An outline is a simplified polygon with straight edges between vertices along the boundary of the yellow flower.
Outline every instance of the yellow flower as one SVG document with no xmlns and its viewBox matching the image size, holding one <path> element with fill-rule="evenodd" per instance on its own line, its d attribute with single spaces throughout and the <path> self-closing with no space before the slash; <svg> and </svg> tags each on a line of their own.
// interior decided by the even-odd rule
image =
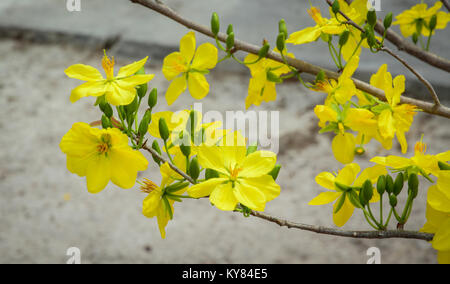
<svg viewBox="0 0 450 284">
<path fill-rule="evenodd" d="M 409 158 L 400 157 L 391 155 L 386 157 L 376 157 L 370 160 L 372 162 L 389 167 L 396 169 L 403 169 L 412 168 L 418 170 L 422 175 L 426 177 L 430 174 L 437 176 L 439 173 L 438 159 L 439 155 L 443 155 L 444 153 L 437 155 L 429 155 L 425 154 L 426 150 L 426 145 L 422 142 L 417 142 L 415 149 L 415 154 L 413 157 Z"/>
<path fill-rule="evenodd" d="M 364 109 L 359 109 L 346 107 L 342 110 L 335 105 L 330 106 L 322 105 L 317 105 L 314 110 L 319 119 L 319 126 L 323 128 L 320 132 L 333 131 L 337 134 L 332 141 L 332 148 L 335 159 L 344 164 L 351 163 L 354 159 L 355 154 L 356 140 L 353 134 L 345 132 L 350 129 L 368 137 L 372 137 L 377 130 L 377 122 L 374 118 L 374 114 L 368 110 Z"/>
<path fill-rule="evenodd" d="M 427 210 L 426 212 L 427 222 L 421 230 L 423 232 L 436 234 L 431 242 L 434 249 L 438 250 L 438 262 L 441 264 L 450 264 L 450 199 L 445 199 L 440 202 L 442 202 L 444 211 L 439 211 L 433 208 L 429 202 L 427 205 Z M 428 192 L 432 192 L 437 190 L 436 186 L 431 186 Z"/>
<path fill-rule="evenodd" d="M 337 175 L 327 172 L 323 172 L 316 176 L 315 181 L 323 187 L 330 190 L 319 194 L 319 195 L 309 202 L 309 205 L 325 205 L 337 200 L 338 201 L 334 204 L 333 215 L 333 220 L 335 225 L 341 227 L 346 224 L 353 214 L 355 207 L 350 200 L 349 196 L 353 190 L 351 187 L 361 187 L 366 180 L 370 180 L 374 184 L 375 184 L 379 176 L 387 174 L 386 168 L 378 165 L 364 170 L 359 176 L 360 168 L 358 164 L 354 163 L 345 166 Z M 380 199 L 378 192 L 374 189 L 374 194 L 370 202 L 376 202 Z M 350 188 L 347 190 L 343 190 L 343 186 Z M 337 206 L 343 206 L 339 209 Z"/>
<path fill-rule="evenodd" d="M 417 25 L 422 25 L 422 34 L 425 36 L 429 36 L 430 32 L 428 28 L 428 25 L 432 17 L 435 15 L 437 16 L 437 24 L 435 29 L 445 29 L 447 24 L 450 19 L 450 14 L 442 11 L 438 11 L 442 8 L 442 2 L 437 1 L 433 7 L 427 9 L 427 4 L 423 3 L 415 5 L 410 9 L 405 11 L 397 16 L 396 17 L 397 21 L 394 22 L 393 25 L 399 25 L 401 32 L 404 37 L 409 37 L 417 32 Z"/>
<path fill-rule="evenodd" d="M 313 86 L 312 90 L 322 92 L 328 93 L 328 96 L 325 102 L 326 106 L 336 101 L 339 104 L 344 104 L 350 100 L 352 96 L 357 94 L 357 90 L 354 83 L 352 79 L 353 74 L 357 69 L 359 65 L 359 57 L 355 55 L 350 60 L 346 65 L 342 73 L 337 81 L 333 79 L 327 79 L 318 82 Z"/>
<path fill-rule="evenodd" d="M 316 26 L 307 28 L 296 32 L 292 33 L 286 41 L 287 43 L 291 43 L 295 45 L 305 44 L 306 43 L 312 42 L 318 39 L 322 33 L 331 35 L 335 35 L 343 33 L 346 29 L 345 25 L 341 24 L 335 18 L 329 19 L 323 18 L 321 15 L 320 9 L 316 7 L 312 7 L 311 10 L 308 10 L 309 15 L 311 16 L 316 23 Z"/>
<path fill-rule="evenodd" d="M 194 32 L 188 32 L 180 41 L 180 52 L 174 52 L 165 57 L 163 64 L 162 72 L 167 80 L 172 81 L 166 92 L 166 99 L 169 106 L 188 88 L 192 97 L 199 100 L 205 97 L 209 92 L 209 85 L 204 75 L 205 74 L 209 73 L 209 69 L 213 69 L 216 65 L 218 60 L 218 52 L 216 47 L 210 43 L 205 43 L 199 46 L 196 51 L 196 41 Z"/>
<path fill-rule="evenodd" d="M 142 182 L 141 190 L 149 195 L 143 200 L 143 215 L 150 219 L 156 216 L 161 236 L 164 240 L 166 233 L 165 228 L 170 220 L 173 218 L 174 210 L 174 204 L 176 197 L 183 194 L 187 190 L 187 185 L 177 189 L 174 191 L 169 191 L 168 188 L 174 181 L 183 179 L 184 178 L 171 169 L 167 162 L 160 167 L 160 172 L 162 176 L 161 186 L 158 186 L 150 180 L 146 179 Z M 177 155 L 174 159 L 175 165 L 184 172 L 186 171 L 186 159 L 181 155 Z"/>
<path fill-rule="evenodd" d="M 227 135 L 226 146 L 207 146 L 199 147 L 198 152 L 198 160 L 200 165 L 204 168 L 213 169 L 219 173 L 219 177 L 209 179 L 193 186 L 188 189 L 188 194 L 195 198 L 209 196 L 210 202 L 215 205 L 218 209 L 228 211 L 234 210 L 239 203 L 253 210 L 264 211 L 266 203 L 276 198 L 280 193 L 280 188 L 268 173 L 273 169 L 276 163 L 276 157 L 275 153 L 267 151 L 257 151 L 246 156 L 246 151 L 245 140 L 239 132 L 236 132 L 232 135 Z"/>
<path fill-rule="evenodd" d="M 148 58 L 147 57 L 139 61 L 125 66 L 121 68 L 116 76 L 114 76 L 114 67 L 115 63 L 114 58 L 108 58 L 105 53 L 102 61 L 102 65 L 106 75 L 106 80 L 103 76 L 95 67 L 82 64 L 76 64 L 71 66 L 65 70 L 65 74 L 69 77 L 87 82 L 72 90 L 70 100 L 73 103 L 83 97 L 89 96 L 98 97 L 106 94 L 106 100 L 113 105 L 128 105 L 133 101 L 136 95 L 136 86 L 138 86 L 146 83 L 153 79 L 154 74 L 149 74 L 135 75 L 145 64 Z"/>
<path fill-rule="evenodd" d="M 405 90 L 405 77 L 402 75 L 397 76 L 393 81 L 392 76 L 387 70 L 387 65 L 383 64 L 379 69 L 377 73 L 371 77 L 370 84 L 375 87 L 384 90 L 388 104 L 381 105 L 384 107 L 378 117 L 378 124 L 380 135 L 380 141 L 386 149 L 390 149 L 392 146 L 392 140 L 396 135 L 401 147 L 403 153 L 406 153 L 408 147 L 407 142 L 405 137 L 405 133 L 408 132 L 413 121 L 413 118 L 416 114 L 417 109 L 415 106 L 407 104 L 400 104 L 400 99 L 401 95 Z"/>
<path fill-rule="evenodd" d="M 272 73 L 278 77 L 284 74 L 291 72 L 290 68 L 284 64 L 270 59 L 263 58 L 256 63 L 246 65 L 250 70 L 252 77 L 249 82 L 248 93 L 245 103 L 247 109 L 252 105 L 259 106 L 263 101 L 266 102 L 275 101 L 277 96 L 276 89 L 276 83 L 268 79 L 268 72 Z M 247 63 L 257 61 L 258 56 L 250 53 L 243 61 Z M 293 54 L 288 54 L 283 50 L 283 55 L 294 58 Z M 278 48 L 273 51 L 279 53 Z"/>
<path fill-rule="evenodd" d="M 83 177 L 86 176 L 88 192 L 93 193 L 97 193 L 103 190 L 110 180 L 119 187 L 124 188 L 131 188 L 135 183 L 138 171 L 143 171 L 148 167 L 148 162 L 140 152 L 132 149 L 128 144 L 128 137 L 115 128 L 101 129 L 93 128 L 85 123 L 80 122 L 74 124 L 61 140 L 60 147 L 63 153 L 67 154 L 67 167 L 69 171 Z"/>
</svg>

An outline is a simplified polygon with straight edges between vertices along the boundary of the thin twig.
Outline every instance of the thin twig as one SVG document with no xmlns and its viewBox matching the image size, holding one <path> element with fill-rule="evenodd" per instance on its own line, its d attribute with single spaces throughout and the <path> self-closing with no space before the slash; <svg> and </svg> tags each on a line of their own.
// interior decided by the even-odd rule
<svg viewBox="0 0 450 284">
<path fill-rule="evenodd" d="M 446 0 L 441 0 L 441 1 L 445 7 L 446 7 L 449 12 L 450 12 L 450 3 Z"/>
<path fill-rule="evenodd" d="M 164 4 L 160 4 L 149 0 L 129 0 L 132 2 L 140 4 L 173 20 L 188 28 L 196 31 L 212 38 L 215 37 L 209 28 L 205 26 L 191 21 L 183 17 Z M 450 118 L 450 108 L 441 105 L 437 106 L 433 103 L 432 103 L 403 96 L 401 98 L 401 103 L 414 105 L 425 112 L 444 117 Z M 327 77 L 333 79 L 338 79 L 340 74 L 334 72 L 295 58 L 287 57 L 286 59 L 288 64 L 296 69 L 300 72 L 316 75 L 323 70 Z M 363 81 L 357 79 L 353 79 L 355 85 L 358 89 L 374 96 L 381 100 L 386 100 L 385 92 Z M 261 47 L 236 39 L 235 40 L 235 49 L 254 54 L 258 54 Z M 277 53 L 271 51 L 267 54 L 267 58 L 283 63 L 285 62 L 282 57 Z M 223 33 L 218 33 L 218 39 L 223 42 L 226 42 L 227 35 Z"/>
<path fill-rule="evenodd" d="M 381 49 L 380 50 L 384 52 L 385 52 L 393 57 L 402 64 L 416 76 L 426 87 L 430 93 L 433 100 L 435 104 L 435 106 L 439 106 L 441 104 L 438 96 L 430 82 L 425 78 L 414 68 L 403 59 L 396 54 L 390 49 L 387 47 L 383 45 Z M 343 12 L 340 10 L 338 13 L 344 17 L 347 21 L 347 24 L 349 24 L 358 29 L 361 33 L 365 33 L 364 29 L 356 23 Z M 327 0 L 325 1 L 329 4 L 328 5 L 332 6 L 332 4 L 331 0 Z M 380 41 L 376 40 L 378 44 L 382 45 Z"/>
</svg>

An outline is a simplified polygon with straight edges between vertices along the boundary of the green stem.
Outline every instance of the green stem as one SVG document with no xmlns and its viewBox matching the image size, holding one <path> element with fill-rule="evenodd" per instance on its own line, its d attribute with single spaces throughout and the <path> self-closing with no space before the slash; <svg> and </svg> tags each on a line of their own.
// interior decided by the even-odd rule
<svg viewBox="0 0 450 284">
<path fill-rule="evenodd" d="M 329 41 L 328 44 L 330 55 L 331 55 L 334 62 L 337 67 L 337 68 L 341 69 L 336 59 L 334 54 L 333 53 L 331 41 Z"/>
<path fill-rule="evenodd" d="M 164 140 L 164 146 L 167 154 L 171 163 L 174 164 L 175 164 L 173 161 L 173 160 L 169 152 L 168 145 L 167 147 L 167 142 L 168 141 Z"/>
<path fill-rule="evenodd" d="M 391 209 L 386 222 L 384 226 L 382 227 L 387 228 L 389 222 L 392 216 L 393 211 L 392 207 Z"/>
<path fill-rule="evenodd" d="M 383 195 L 380 195 L 380 223 L 382 226 L 383 222 Z"/>
</svg>

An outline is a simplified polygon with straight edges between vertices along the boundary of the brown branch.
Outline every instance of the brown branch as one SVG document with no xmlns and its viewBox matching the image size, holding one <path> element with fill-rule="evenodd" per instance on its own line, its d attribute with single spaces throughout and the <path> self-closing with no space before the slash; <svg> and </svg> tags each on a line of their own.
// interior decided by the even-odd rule
<svg viewBox="0 0 450 284">
<path fill-rule="evenodd" d="M 378 44 L 382 45 L 381 49 L 380 50 L 384 52 L 385 52 L 393 57 L 402 64 L 416 76 L 426 87 L 430 93 L 433 100 L 436 106 L 438 106 L 441 104 L 438 96 L 430 82 L 425 78 L 416 70 L 409 64 L 403 59 L 396 54 L 390 49 L 382 44 L 380 41 L 376 40 Z M 344 17 L 347 21 L 346 23 L 351 25 L 356 28 L 362 33 L 364 34 L 365 32 L 363 28 L 357 24 L 343 12 L 339 11 L 338 13 Z M 331 0 L 326 0 L 329 6 L 333 6 Z"/>
<path fill-rule="evenodd" d="M 129 0 L 132 2 L 140 4 L 173 20 L 188 28 L 196 31 L 212 38 L 216 38 L 208 27 L 199 24 L 186 19 L 159 1 L 157 3 L 150 0 Z M 401 103 L 414 105 L 416 106 L 425 112 L 444 117 L 450 118 L 450 108 L 440 105 L 437 106 L 433 103 L 402 96 L 401 99 Z M 338 79 L 340 74 L 334 72 L 295 58 L 288 57 L 286 59 L 288 64 L 296 69 L 300 72 L 316 75 L 321 71 L 324 71 L 328 78 L 334 79 Z M 357 79 L 353 79 L 356 87 L 360 90 L 370 94 L 382 100 L 386 100 L 384 91 L 374 87 L 367 83 Z M 236 39 L 235 40 L 235 49 L 254 54 L 258 54 L 261 47 Z M 284 63 L 283 58 L 278 54 L 270 51 L 266 57 L 279 62 Z M 218 33 L 218 39 L 223 42 L 226 42 L 227 35 L 223 33 Z"/>
<path fill-rule="evenodd" d="M 449 12 L 450 12 L 450 3 L 446 0 L 441 0 L 441 1 L 445 7 L 446 7 Z"/>
<path fill-rule="evenodd" d="M 314 232 L 320 234 L 332 235 L 337 236 L 354 238 L 377 239 L 398 238 L 415 239 L 429 241 L 433 239 L 434 235 L 432 234 L 419 232 L 398 230 L 380 231 L 349 231 L 336 229 L 293 222 L 272 216 L 265 213 L 254 211 L 249 212 L 252 216 L 290 228 L 300 229 L 301 230 Z M 196 184 L 196 182 L 187 174 L 162 156 L 153 149 L 146 146 L 145 142 L 141 148 L 145 150 L 163 162 L 168 164 L 172 169 L 183 177 L 192 184 Z M 138 144 L 139 139 L 135 138 L 135 140 Z"/>
</svg>

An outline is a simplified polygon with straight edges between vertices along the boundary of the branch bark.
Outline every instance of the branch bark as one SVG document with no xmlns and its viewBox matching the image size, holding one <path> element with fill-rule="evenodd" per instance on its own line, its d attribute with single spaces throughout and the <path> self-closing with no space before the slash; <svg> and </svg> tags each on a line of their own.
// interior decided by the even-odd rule
<svg viewBox="0 0 450 284">
<path fill-rule="evenodd" d="M 130 0 L 131 2 L 139 4 L 157 12 L 171 19 L 188 28 L 196 31 L 212 38 L 214 38 L 214 34 L 211 32 L 210 28 L 191 21 L 183 17 L 164 4 L 160 1 L 142 0 Z M 425 112 L 443 117 L 450 118 L 450 108 L 432 103 L 407 97 L 401 96 L 401 103 L 414 105 L 416 106 Z M 297 69 L 301 72 L 317 75 L 322 69 L 329 78 L 338 80 L 340 74 L 334 72 L 295 58 L 288 57 L 286 58 L 289 65 Z M 356 87 L 360 90 L 370 94 L 382 100 L 386 100 L 384 91 L 374 87 L 367 83 L 357 79 L 353 79 Z M 235 49 L 254 54 L 258 54 L 261 47 L 236 39 L 235 40 Z M 283 58 L 278 54 L 273 52 L 269 52 L 267 57 L 273 60 L 284 63 Z M 218 39 L 223 42 L 226 42 L 227 35 L 223 33 L 218 33 Z"/>
</svg>

